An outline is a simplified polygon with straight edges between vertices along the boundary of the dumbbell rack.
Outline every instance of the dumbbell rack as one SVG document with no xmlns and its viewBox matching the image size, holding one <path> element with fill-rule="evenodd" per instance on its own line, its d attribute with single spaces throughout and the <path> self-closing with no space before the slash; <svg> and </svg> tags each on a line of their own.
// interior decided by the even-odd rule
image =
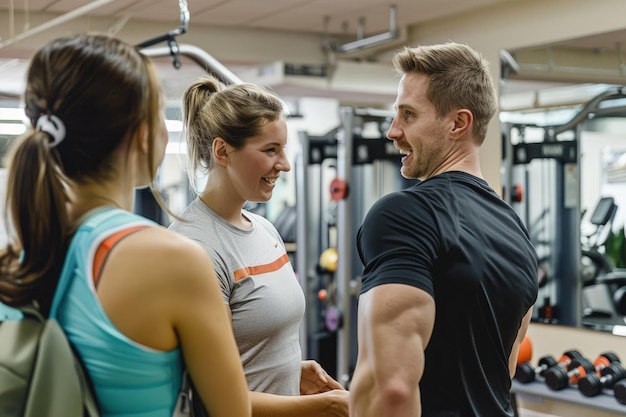
<svg viewBox="0 0 626 417">
<path fill-rule="evenodd" d="M 545 382 L 541 380 L 523 384 L 513 379 L 511 389 L 511 394 L 515 403 L 519 397 L 531 397 L 535 401 L 538 399 L 548 399 L 582 406 L 598 410 L 616 413 L 623 415 L 626 414 L 626 406 L 618 402 L 616 398 L 612 395 L 612 391 L 603 392 L 593 397 L 587 397 L 583 395 L 574 387 L 569 387 L 561 390 L 555 391 L 546 386 Z"/>
</svg>

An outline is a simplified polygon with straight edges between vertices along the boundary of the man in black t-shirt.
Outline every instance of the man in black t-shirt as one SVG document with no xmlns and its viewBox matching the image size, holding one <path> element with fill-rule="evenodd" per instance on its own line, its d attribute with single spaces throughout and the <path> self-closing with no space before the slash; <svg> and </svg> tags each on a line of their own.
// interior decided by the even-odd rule
<svg viewBox="0 0 626 417">
<path fill-rule="evenodd" d="M 468 46 L 451 42 L 446 44 L 404 49 L 395 56 L 394 65 L 402 75 L 395 104 L 397 113 L 386 135 L 403 155 L 401 172 L 404 177 L 423 180 L 413 187 L 384 196 L 373 205 L 358 232 L 357 245 L 364 269 L 358 316 L 358 358 L 351 386 L 351 416 L 500 417 L 514 416 L 509 393 L 520 344 L 525 335 L 537 294 L 537 268 L 535 254 L 524 225 L 509 205 L 498 196 L 482 177 L 479 160 L 479 148 L 486 136 L 487 127 L 497 108 L 497 99 L 486 61 Z"/>
</svg>

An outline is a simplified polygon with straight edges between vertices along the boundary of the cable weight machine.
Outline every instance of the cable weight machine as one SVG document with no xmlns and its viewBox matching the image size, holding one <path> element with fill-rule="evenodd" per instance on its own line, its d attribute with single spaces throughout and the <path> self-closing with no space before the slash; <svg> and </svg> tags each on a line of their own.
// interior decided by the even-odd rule
<svg viewBox="0 0 626 417">
<path fill-rule="evenodd" d="M 542 125 L 519 123 L 502 123 L 503 153 L 503 195 L 520 216 L 526 225 L 536 248 L 540 265 L 549 277 L 546 284 L 541 286 L 533 320 L 573 326 L 588 325 L 584 312 L 588 311 L 591 294 L 590 289 L 583 285 L 581 265 L 581 175 L 581 162 L 580 141 L 584 123 L 589 120 L 604 117 L 625 116 L 626 108 L 615 104 L 616 100 L 626 98 L 626 94 L 622 87 L 614 87 L 593 98 L 569 121 L 560 125 Z"/>
</svg>

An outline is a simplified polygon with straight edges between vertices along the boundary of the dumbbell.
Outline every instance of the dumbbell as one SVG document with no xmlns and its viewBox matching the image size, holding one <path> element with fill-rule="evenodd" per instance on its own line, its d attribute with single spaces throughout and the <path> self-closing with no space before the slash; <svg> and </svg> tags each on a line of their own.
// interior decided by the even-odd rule
<svg viewBox="0 0 626 417">
<path fill-rule="evenodd" d="M 557 367 L 549 369 L 545 374 L 545 380 L 548 387 L 554 390 L 560 390 L 566 388 L 570 383 L 575 384 L 586 375 L 600 371 L 614 362 L 619 363 L 619 357 L 615 354 L 611 352 L 606 352 L 598 356 L 598 357 L 593 363 L 589 360 L 585 358 L 577 358 L 573 360 L 569 370 L 565 370 Z"/>
<path fill-rule="evenodd" d="M 600 371 L 600 375 L 593 373 L 587 375 L 578 381 L 578 388 L 581 393 L 586 396 L 589 397 L 595 396 L 601 393 L 604 388 L 612 388 L 619 381 L 626 378 L 626 369 L 623 368 L 619 362 L 614 362 Z"/>
<path fill-rule="evenodd" d="M 517 366 L 514 378 L 520 382 L 527 383 L 534 381 L 537 375 L 543 376 L 547 370 L 555 366 L 566 368 L 570 365 L 573 359 L 578 358 L 582 358 L 582 356 L 577 350 L 571 350 L 563 353 L 558 361 L 553 357 L 549 355 L 539 359 L 538 365 L 535 369 L 530 362 L 524 362 Z"/>
<path fill-rule="evenodd" d="M 622 379 L 614 384 L 613 389 L 614 395 L 618 402 L 619 402 L 626 405 L 626 379 Z"/>
</svg>

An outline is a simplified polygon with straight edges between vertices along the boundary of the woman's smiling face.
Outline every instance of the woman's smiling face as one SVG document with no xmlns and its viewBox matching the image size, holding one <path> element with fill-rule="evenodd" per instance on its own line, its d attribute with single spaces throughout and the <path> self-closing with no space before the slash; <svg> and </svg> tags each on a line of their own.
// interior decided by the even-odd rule
<svg viewBox="0 0 626 417">
<path fill-rule="evenodd" d="M 273 190 L 281 172 L 288 172 L 291 168 L 285 150 L 287 139 L 287 124 L 283 116 L 274 121 L 269 121 L 262 127 L 259 135 L 249 137 L 243 147 L 229 152 L 229 160 L 228 169 L 232 184 L 244 201 L 265 202 L 271 198 Z"/>
</svg>

